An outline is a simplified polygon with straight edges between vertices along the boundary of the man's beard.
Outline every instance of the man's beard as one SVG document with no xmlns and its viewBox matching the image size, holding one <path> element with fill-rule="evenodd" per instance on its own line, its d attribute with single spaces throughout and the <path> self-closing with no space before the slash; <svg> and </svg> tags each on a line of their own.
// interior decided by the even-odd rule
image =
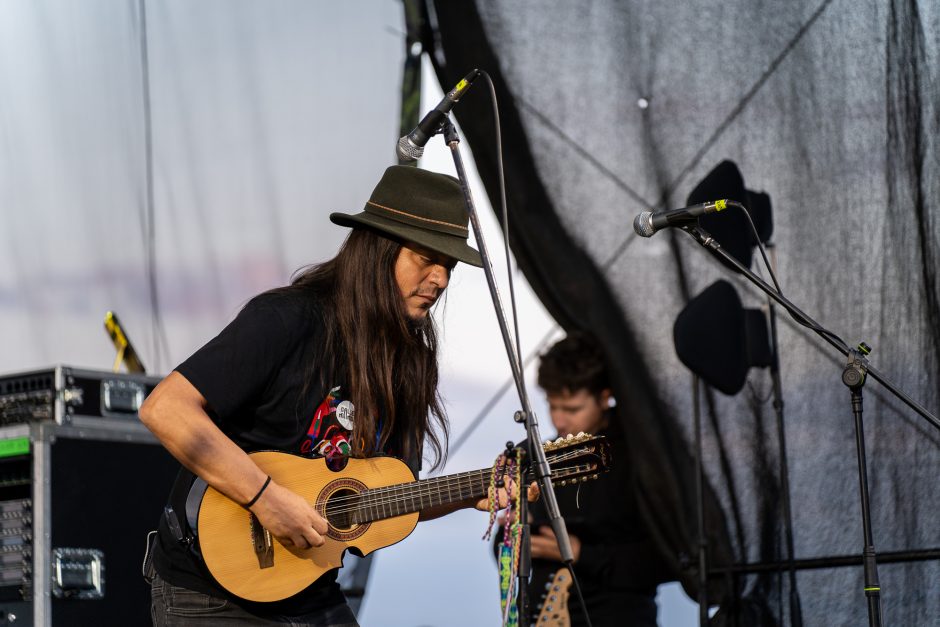
<svg viewBox="0 0 940 627">
<path fill-rule="evenodd" d="M 444 295 L 444 290 L 438 290 L 434 289 L 430 290 L 418 287 L 412 291 L 409 297 L 420 296 L 434 298 L 435 300 L 423 308 L 424 314 L 416 318 L 411 316 L 404 298 L 401 300 L 401 310 L 407 321 L 409 331 L 416 333 L 420 333 L 426 331 L 433 323 L 431 310 L 439 301 Z"/>
<path fill-rule="evenodd" d="M 403 312 L 409 332 L 415 335 L 424 335 L 434 323 L 429 309 L 425 315 L 418 318 L 414 318 L 407 313 L 407 310 L 403 307 Z"/>
</svg>

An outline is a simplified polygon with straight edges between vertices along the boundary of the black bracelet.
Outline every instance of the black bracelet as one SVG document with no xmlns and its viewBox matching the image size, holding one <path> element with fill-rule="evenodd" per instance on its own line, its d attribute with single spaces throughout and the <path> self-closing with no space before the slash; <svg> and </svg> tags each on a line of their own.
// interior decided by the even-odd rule
<svg viewBox="0 0 940 627">
<path fill-rule="evenodd" d="M 248 509 L 256 503 L 270 483 L 272 478 L 269 475 L 266 480 L 258 492 L 247 504 L 243 505 L 244 509 Z"/>
</svg>

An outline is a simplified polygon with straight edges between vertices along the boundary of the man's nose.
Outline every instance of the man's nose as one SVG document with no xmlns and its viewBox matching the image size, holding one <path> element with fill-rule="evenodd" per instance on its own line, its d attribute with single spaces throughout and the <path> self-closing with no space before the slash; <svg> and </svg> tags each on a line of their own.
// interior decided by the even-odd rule
<svg viewBox="0 0 940 627">
<path fill-rule="evenodd" d="M 446 267 L 440 264 L 436 264 L 431 267 L 429 278 L 429 282 L 439 289 L 442 290 L 447 287 L 449 280 L 449 273 Z"/>
</svg>

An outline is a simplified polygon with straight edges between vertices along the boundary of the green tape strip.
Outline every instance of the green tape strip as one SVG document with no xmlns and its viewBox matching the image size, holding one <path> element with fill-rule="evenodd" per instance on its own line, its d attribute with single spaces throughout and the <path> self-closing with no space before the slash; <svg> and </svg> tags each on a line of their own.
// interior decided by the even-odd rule
<svg viewBox="0 0 940 627">
<path fill-rule="evenodd" d="M 29 437 L 21 437 L 2 440 L 0 440 L 0 458 L 18 456 L 28 454 L 30 451 L 30 441 Z"/>
</svg>

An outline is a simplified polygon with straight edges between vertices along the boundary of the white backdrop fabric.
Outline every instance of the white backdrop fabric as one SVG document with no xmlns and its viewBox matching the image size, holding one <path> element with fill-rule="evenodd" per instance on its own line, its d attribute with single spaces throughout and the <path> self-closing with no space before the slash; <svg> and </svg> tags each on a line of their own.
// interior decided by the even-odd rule
<svg viewBox="0 0 940 627">
<path fill-rule="evenodd" d="M 149 371 L 164 374 L 219 330 L 251 295 L 283 283 L 301 265 L 331 257 L 347 232 L 326 220 L 329 211 L 359 211 L 385 167 L 392 163 L 397 135 L 403 42 L 403 17 L 399 3 L 379 0 L 348 5 L 330 2 L 183 2 L 14 0 L 0 3 L 0 372 L 60 363 L 109 369 L 115 353 L 102 328 L 104 312 L 116 310 Z"/>
</svg>

